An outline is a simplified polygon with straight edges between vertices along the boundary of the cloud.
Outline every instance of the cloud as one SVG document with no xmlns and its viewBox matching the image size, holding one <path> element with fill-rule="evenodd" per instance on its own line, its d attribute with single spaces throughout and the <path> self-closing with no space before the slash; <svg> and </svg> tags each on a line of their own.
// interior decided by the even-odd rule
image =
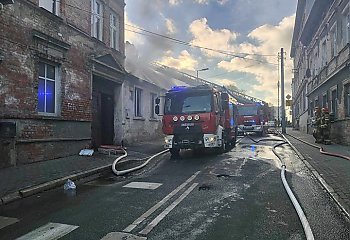
<svg viewBox="0 0 350 240">
<path fill-rule="evenodd" d="M 202 4 L 207 4 L 205 5 L 209 4 L 209 0 L 194 0 L 195 3 Z"/>
<path fill-rule="evenodd" d="M 226 50 L 230 51 L 235 50 L 231 43 L 234 42 L 239 34 L 235 32 L 231 32 L 230 30 L 226 29 L 214 30 L 208 26 L 206 17 L 201 19 L 196 20 L 191 23 L 189 27 L 189 32 L 193 35 L 193 39 L 190 43 L 194 45 L 200 46 L 208 48 Z M 206 55 L 210 57 L 221 57 L 224 55 L 208 50 L 202 49 L 202 52 Z"/>
<path fill-rule="evenodd" d="M 229 0 L 217 0 L 218 4 L 221 5 L 226 5 L 224 4 L 228 3 Z"/>
<path fill-rule="evenodd" d="M 277 26 L 269 25 L 264 25 L 255 29 L 248 34 L 249 38 L 256 40 L 259 44 L 257 45 L 246 43 L 239 44 L 238 49 L 243 52 L 255 54 L 268 55 L 276 55 L 276 57 L 267 57 L 250 55 L 245 58 L 252 58 L 258 61 L 269 62 L 276 64 L 277 54 L 282 46 L 287 52 L 290 46 L 293 30 L 295 15 L 284 18 Z M 222 61 L 218 63 L 218 67 L 227 71 L 231 71 L 245 73 L 253 74 L 258 82 L 258 85 L 252 85 L 250 90 L 254 93 L 258 93 L 266 96 L 265 100 L 269 102 L 276 102 L 277 98 L 276 88 L 278 76 L 277 66 L 270 64 L 266 64 L 240 58 L 234 58 L 229 61 Z M 290 85 L 292 77 L 292 61 L 287 58 L 285 62 L 285 85 L 287 92 L 290 92 Z"/>
<path fill-rule="evenodd" d="M 178 5 L 182 3 L 182 0 L 169 0 L 169 4 L 172 5 Z"/>
<path fill-rule="evenodd" d="M 198 61 L 193 58 L 186 50 L 183 50 L 178 56 L 178 58 L 176 58 L 172 57 L 170 52 L 168 52 L 168 56 L 164 56 L 159 62 L 160 63 L 167 66 L 172 67 L 176 69 L 188 71 L 195 71 L 196 68 L 198 64 Z"/>
<path fill-rule="evenodd" d="M 177 31 L 176 27 L 174 23 L 171 19 L 166 18 L 165 21 L 166 19 L 165 25 L 166 23 L 166 27 L 167 29 L 169 34 L 175 34 Z"/>
</svg>

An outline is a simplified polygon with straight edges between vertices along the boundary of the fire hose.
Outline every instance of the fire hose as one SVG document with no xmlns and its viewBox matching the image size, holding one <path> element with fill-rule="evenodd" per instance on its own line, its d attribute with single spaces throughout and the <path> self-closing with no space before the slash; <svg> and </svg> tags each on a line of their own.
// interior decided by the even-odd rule
<svg viewBox="0 0 350 240">
<path fill-rule="evenodd" d="M 281 163 L 281 177 L 283 185 L 295 209 L 302 224 L 307 240 L 314 240 L 314 237 L 311 228 L 307 219 L 301 207 L 301 206 L 293 193 L 293 192 L 287 182 L 285 174 L 286 168 L 286 166 L 283 160 L 280 156 L 276 151 L 276 148 L 285 144 L 289 144 L 288 142 L 282 139 L 266 138 L 261 139 L 259 140 L 255 140 L 248 135 L 245 137 L 247 137 L 251 140 L 256 143 L 258 143 L 262 141 L 281 141 L 281 143 L 275 144 L 272 149 L 273 152 L 280 161 Z"/>
<path fill-rule="evenodd" d="M 297 140 L 306 144 L 312 147 L 319 149 L 320 153 L 326 155 L 342 158 L 348 160 L 350 160 L 350 157 L 343 155 L 339 154 L 326 151 L 325 151 L 323 147 L 313 144 L 301 139 L 289 134 L 287 134 L 287 135 L 292 137 Z"/>
<path fill-rule="evenodd" d="M 129 169 L 118 171 L 116 168 L 116 166 L 120 161 L 128 156 L 127 151 L 124 149 L 123 148 L 124 154 L 115 159 L 112 165 L 112 169 L 113 173 L 119 176 L 135 171 L 140 169 L 146 166 L 150 161 L 156 157 L 165 153 L 169 151 L 168 149 L 166 150 L 164 150 L 155 154 L 150 157 L 147 157 L 142 159 L 138 159 L 138 161 L 146 160 L 145 162 L 140 165 Z M 126 160 L 129 161 L 133 161 L 131 158 L 130 160 Z"/>
</svg>

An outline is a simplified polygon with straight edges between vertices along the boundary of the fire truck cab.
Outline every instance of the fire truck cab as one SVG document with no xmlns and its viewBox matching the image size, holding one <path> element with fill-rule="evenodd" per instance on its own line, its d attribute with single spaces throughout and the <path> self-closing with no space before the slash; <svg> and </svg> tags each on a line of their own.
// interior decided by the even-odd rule
<svg viewBox="0 0 350 240">
<path fill-rule="evenodd" d="M 171 155 L 178 155 L 181 148 L 182 149 L 216 148 L 222 151 L 226 151 L 234 146 L 236 142 L 236 127 L 234 119 L 235 114 L 234 105 L 228 94 L 206 85 L 192 87 L 174 87 L 165 94 L 164 103 L 164 113 L 162 121 L 162 128 L 165 138 L 164 147 L 170 149 Z M 159 115 L 159 98 L 156 102 L 156 107 L 155 112 Z"/>
</svg>

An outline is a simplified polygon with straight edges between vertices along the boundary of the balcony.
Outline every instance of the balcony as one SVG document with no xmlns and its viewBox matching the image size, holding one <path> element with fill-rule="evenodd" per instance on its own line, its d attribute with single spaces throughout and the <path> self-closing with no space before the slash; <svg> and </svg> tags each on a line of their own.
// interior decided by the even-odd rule
<svg viewBox="0 0 350 240">
<path fill-rule="evenodd" d="M 350 48 L 349 44 L 348 44 L 343 47 L 343 49 L 337 54 L 339 55 L 334 56 L 326 66 L 322 68 L 318 74 L 312 78 L 311 82 L 308 85 L 308 91 L 309 93 L 313 91 L 325 82 L 327 81 L 335 75 L 338 71 L 342 69 L 342 68 L 350 58 Z"/>
</svg>

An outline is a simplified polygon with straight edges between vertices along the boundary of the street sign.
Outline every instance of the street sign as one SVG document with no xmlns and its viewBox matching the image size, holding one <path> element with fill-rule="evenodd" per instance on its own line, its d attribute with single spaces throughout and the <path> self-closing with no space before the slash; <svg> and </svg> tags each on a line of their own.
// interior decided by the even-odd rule
<svg viewBox="0 0 350 240">
<path fill-rule="evenodd" d="M 286 106 L 292 106 L 292 100 L 286 100 Z"/>
<path fill-rule="evenodd" d="M 287 100 L 291 99 L 291 95 L 287 94 L 286 99 L 289 99 Z"/>
</svg>

